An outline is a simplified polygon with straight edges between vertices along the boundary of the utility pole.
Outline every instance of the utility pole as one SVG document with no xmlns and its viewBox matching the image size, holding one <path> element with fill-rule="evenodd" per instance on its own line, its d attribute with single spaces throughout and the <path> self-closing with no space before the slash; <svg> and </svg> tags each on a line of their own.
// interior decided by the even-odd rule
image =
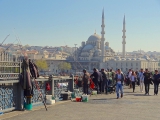
<svg viewBox="0 0 160 120">
<path fill-rule="evenodd" d="M 76 76 L 77 64 L 77 59 L 76 54 L 77 56 L 76 52 L 77 52 L 76 48 L 77 44 L 73 44 L 75 45 L 75 74 Z"/>
</svg>

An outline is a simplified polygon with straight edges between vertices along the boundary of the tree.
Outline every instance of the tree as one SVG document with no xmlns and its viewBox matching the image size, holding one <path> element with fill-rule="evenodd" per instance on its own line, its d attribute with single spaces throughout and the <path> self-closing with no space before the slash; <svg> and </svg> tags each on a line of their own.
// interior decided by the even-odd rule
<svg viewBox="0 0 160 120">
<path fill-rule="evenodd" d="M 72 69 L 71 68 L 71 64 L 66 62 L 63 62 L 59 64 L 58 67 L 61 71 L 68 70 Z"/>
<path fill-rule="evenodd" d="M 35 63 L 40 70 L 44 70 L 48 69 L 48 66 L 46 61 L 44 60 L 36 60 Z"/>
</svg>

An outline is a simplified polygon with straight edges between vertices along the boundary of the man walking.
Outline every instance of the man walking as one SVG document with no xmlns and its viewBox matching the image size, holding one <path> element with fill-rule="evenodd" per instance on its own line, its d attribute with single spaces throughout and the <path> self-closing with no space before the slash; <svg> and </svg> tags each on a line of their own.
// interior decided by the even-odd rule
<svg viewBox="0 0 160 120">
<path fill-rule="evenodd" d="M 149 91 L 151 80 L 151 73 L 147 70 L 149 69 L 146 69 L 143 75 L 144 75 L 144 79 L 145 89 L 145 95 L 147 95 L 148 94 L 149 96 Z"/>
<path fill-rule="evenodd" d="M 122 70 L 118 69 L 118 73 L 117 73 L 115 78 L 116 80 L 116 88 L 117 96 L 117 100 L 119 97 L 119 89 L 121 92 L 121 99 L 123 96 L 123 88 L 124 76 L 121 71 Z"/>
<path fill-rule="evenodd" d="M 102 85 L 101 86 L 102 80 L 102 76 L 100 72 L 95 68 L 92 70 L 94 71 L 92 75 L 90 76 L 93 77 L 94 77 L 94 81 L 95 85 L 97 88 L 97 94 L 101 93 Z"/>
<path fill-rule="evenodd" d="M 107 71 L 106 73 L 104 69 L 101 69 L 102 79 L 103 79 L 102 86 L 102 91 L 103 93 L 105 89 L 106 94 L 108 94 L 108 84 Z"/>
<path fill-rule="evenodd" d="M 160 79 L 160 74 L 158 74 L 158 70 L 155 70 L 155 74 L 153 75 L 154 89 L 154 95 L 157 95 L 158 94 L 158 90 Z"/>
<path fill-rule="evenodd" d="M 129 84 L 129 88 L 132 88 L 131 80 L 130 79 L 132 74 L 132 70 L 130 68 L 128 74 Z"/>
<path fill-rule="evenodd" d="M 89 78 L 90 80 L 90 75 L 89 74 L 86 70 L 85 68 L 83 71 L 84 74 L 82 79 L 83 87 L 83 93 L 88 95 L 88 88 L 90 83 Z"/>
</svg>

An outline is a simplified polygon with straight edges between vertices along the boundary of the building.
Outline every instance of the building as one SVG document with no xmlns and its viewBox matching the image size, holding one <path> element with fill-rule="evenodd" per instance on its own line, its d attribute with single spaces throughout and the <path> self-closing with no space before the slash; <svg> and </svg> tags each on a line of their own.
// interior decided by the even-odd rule
<svg viewBox="0 0 160 120">
<path fill-rule="evenodd" d="M 139 71 L 142 67 L 144 69 L 148 68 L 151 71 L 153 71 L 157 69 L 158 71 L 159 67 L 158 64 L 159 62 L 155 60 L 142 58 L 125 58 L 127 59 L 123 58 L 114 58 L 116 59 L 112 59 L 106 62 L 105 64 L 107 69 L 111 69 L 115 70 L 120 69 L 124 72 L 126 72 L 124 73 L 128 72 L 129 69 L 131 69 L 135 71 Z"/>
<path fill-rule="evenodd" d="M 101 36 L 99 35 L 95 32 L 93 35 L 89 36 L 88 40 L 85 42 L 84 40 L 79 48 L 77 48 L 75 55 L 72 60 L 70 59 L 71 64 L 72 62 L 72 67 L 75 71 L 81 69 L 86 69 L 90 71 L 95 67 L 96 68 L 100 68 L 100 64 L 114 57 L 115 53 L 111 47 L 109 47 L 109 42 L 106 42 L 105 44 L 105 39 L 104 34 L 105 36 L 105 29 L 104 31 L 105 26 L 104 21 L 104 9 L 102 12 L 102 22 L 101 29 L 102 27 Z"/>
<path fill-rule="evenodd" d="M 69 62 L 72 64 L 72 69 L 76 71 L 75 72 L 79 70 L 86 69 L 91 72 L 93 68 L 102 69 L 100 68 L 109 69 L 113 69 L 115 70 L 120 68 L 121 70 L 125 72 L 129 70 L 129 69 L 138 70 L 147 68 L 152 71 L 152 70 L 159 69 L 158 63 L 157 59 L 154 59 L 152 54 L 152 58 L 150 57 L 145 56 L 141 51 L 136 53 L 127 53 L 126 50 L 126 28 L 125 17 L 124 15 L 123 21 L 123 25 L 122 34 L 123 32 L 122 39 L 122 50 L 121 54 L 116 54 L 113 49 L 109 46 L 109 42 L 105 42 L 105 32 L 104 13 L 104 9 L 102 12 L 102 22 L 101 29 L 102 27 L 101 36 L 96 33 L 96 32 L 92 35 L 90 36 L 86 42 L 84 41 L 82 42 L 80 47 L 75 51 L 74 55 L 70 60 Z"/>
</svg>

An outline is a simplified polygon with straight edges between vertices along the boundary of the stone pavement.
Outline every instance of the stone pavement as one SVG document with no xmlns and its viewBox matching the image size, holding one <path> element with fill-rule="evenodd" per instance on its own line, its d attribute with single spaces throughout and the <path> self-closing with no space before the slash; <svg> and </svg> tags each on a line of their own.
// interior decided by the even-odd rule
<svg viewBox="0 0 160 120">
<path fill-rule="evenodd" d="M 57 120 L 160 120 L 160 95 L 158 96 L 154 96 L 153 93 L 153 86 L 151 86 L 150 92 L 149 96 L 139 92 L 139 88 L 137 85 L 135 93 L 132 92 L 132 89 L 127 89 L 129 88 L 125 87 L 124 92 L 124 97 L 119 99 L 116 99 L 116 94 L 111 94 L 107 95 L 103 94 L 104 95 L 91 96 L 89 102 L 85 103 L 81 102 L 70 102 L 70 101 L 60 104 L 53 105 L 49 107 L 47 112 L 44 108 L 42 108 L 38 110 L 31 111 L 19 112 L 22 113 L 15 116 L 11 115 L 14 117 L 9 116 L 11 113 L 1 116 L 0 119 L 5 118 L 7 118 L 4 120 Z M 8 116 L 9 118 L 5 117 Z"/>
</svg>

